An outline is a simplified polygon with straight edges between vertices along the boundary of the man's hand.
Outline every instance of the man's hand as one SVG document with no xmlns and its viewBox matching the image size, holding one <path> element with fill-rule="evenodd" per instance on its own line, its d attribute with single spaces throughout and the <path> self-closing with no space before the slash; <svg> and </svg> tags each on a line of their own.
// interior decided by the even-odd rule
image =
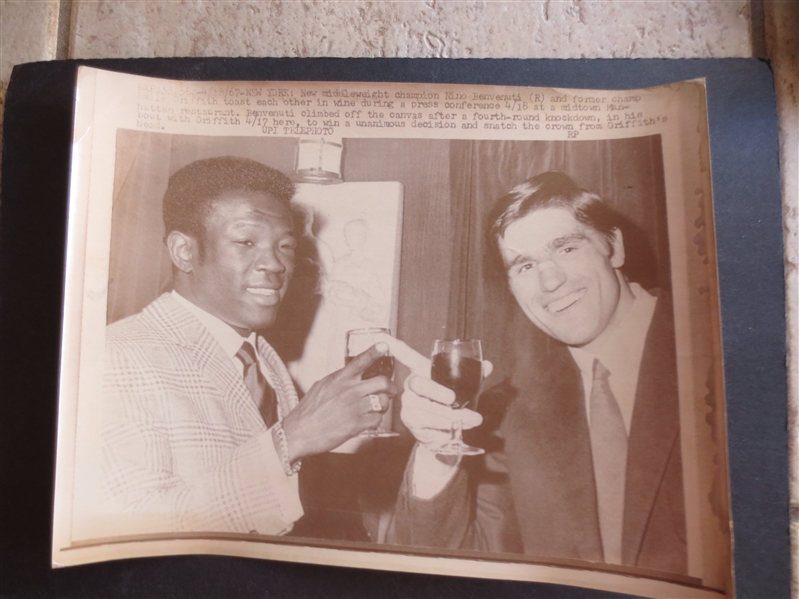
<svg viewBox="0 0 799 599">
<path fill-rule="evenodd" d="M 375 360 L 388 352 L 388 344 L 381 342 L 356 357 L 342 369 L 315 383 L 293 411 L 283 419 L 283 428 L 289 448 L 290 462 L 330 450 L 363 431 L 378 426 L 383 412 L 388 408 L 388 397 L 399 394 L 399 388 L 394 382 L 382 376 L 361 380 L 362 374 Z M 380 398 L 381 412 L 374 411 L 372 395 Z"/>
<path fill-rule="evenodd" d="M 415 351 L 406 344 L 388 335 L 378 335 L 375 339 L 387 343 L 394 358 L 410 368 L 413 374 L 406 379 L 402 402 L 401 419 L 422 446 L 434 447 L 442 444 L 450 439 L 453 424 L 458 420 L 463 421 L 463 430 L 479 426 L 482 422 L 482 416 L 469 409 L 454 409 L 450 407 L 455 399 L 455 392 L 431 380 L 430 375 L 431 363 L 429 359 Z M 489 375 L 494 367 L 489 361 L 483 361 L 483 378 Z"/>
</svg>

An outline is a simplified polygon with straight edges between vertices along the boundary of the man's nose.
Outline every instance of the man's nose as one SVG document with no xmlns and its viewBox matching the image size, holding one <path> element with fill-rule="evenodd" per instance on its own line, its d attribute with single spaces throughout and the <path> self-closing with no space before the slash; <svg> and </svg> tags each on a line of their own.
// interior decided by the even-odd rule
<svg viewBox="0 0 799 599">
<path fill-rule="evenodd" d="M 539 280 L 540 287 L 543 291 L 550 292 L 557 290 L 566 280 L 566 276 L 564 272 L 554 261 L 549 260 L 538 264 Z"/>
<path fill-rule="evenodd" d="M 260 252 L 257 258 L 255 266 L 257 270 L 263 270 L 278 274 L 285 272 L 287 268 L 286 264 L 281 259 L 278 252 L 273 248 L 268 248 Z"/>
</svg>

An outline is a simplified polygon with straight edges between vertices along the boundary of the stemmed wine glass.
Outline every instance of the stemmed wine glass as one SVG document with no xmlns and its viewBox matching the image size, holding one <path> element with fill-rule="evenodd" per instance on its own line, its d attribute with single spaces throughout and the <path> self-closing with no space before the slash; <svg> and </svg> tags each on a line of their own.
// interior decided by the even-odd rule
<svg viewBox="0 0 799 599">
<path fill-rule="evenodd" d="M 454 391 L 456 395 L 455 401 L 451 406 L 456 409 L 462 409 L 473 404 L 478 394 L 482 379 L 482 349 L 480 340 L 457 340 L 436 340 L 433 348 L 431 374 L 432 380 Z M 450 441 L 432 450 L 436 453 L 446 455 L 479 455 L 484 453 L 484 449 L 467 445 L 462 438 L 462 422 L 459 418 L 452 425 Z"/>
<path fill-rule="evenodd" d="M 375 328 L 352 329 L 346 333 L 345 365 L 357 356 L 367 350 L 376 343 L 375 337 L 379 334 L 390 334 L 390 330 L 386 328 Z M 390 379 L 394 372 L 394 357 L 388 353 L 374 361 L 363 373 L 361 378 L 364 380 L 382 375 Z M 398 432 L 387 430 L 380 425 L 376 428 L 361 432 L 358 437 L 382 438 L 399 436 Z"/>
</svg>

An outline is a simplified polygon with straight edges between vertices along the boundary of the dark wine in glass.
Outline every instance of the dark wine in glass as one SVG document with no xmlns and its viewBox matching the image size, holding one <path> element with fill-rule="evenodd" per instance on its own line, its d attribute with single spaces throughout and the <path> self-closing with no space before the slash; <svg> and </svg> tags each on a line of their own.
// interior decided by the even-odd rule
<svg viewBox="0 0 799 599">
<path fill-rule="evenodd" d="M 436 340 L 433 351 L 431 373 L 432 380 L 454 391 L 456 395 L 455 401 L 451 406 L 456 409 L 462 409 L 473 403 L 477 396 L 482 379 L 482 349 L 480 340 Z M 453 423 L 450 440 L 433 451 L 446 455 L 481 455 L 485 450 L 465 444 L 462 439 L 462 421 L 459 419 Z"/>
<path fill-rule="evenodd" d="M 468 407 L 476 397 L 479 391 L 482 377 L 482 365 L 480 361 L 472 358 L 460 356 L 455 353 L 438 353 L 433 356 L 431 375 L 433 380 L 455 391 L 456 399 L 452 406 L 454 408 L 461 408 Z"/>
<path fill-rule="evenodd" d="M 379 376 L 384 376 L 389 379 L 393 376 L 395 365 L 395 361 L 393 356 L 387 355 L 388 356 L 383 356 L 374 361 L 363 373 L 361 379 L 365 380 Z M 349 364 L 354 358 L 354 356 L 347 356 L 345 359 L 345 364 Z"/>
<path fill-rule="evenodd" d="M 365 328 L 351 330 L 346 333 L 345 365 L 349 363 L 358 355 L 367 350 L 377 342 L 376 335 L 381 334 L 391 334 L 387 328 Z M 375 360 L 362 374 L 361 378 L 365 380 L 379 376 L 384 376 L 390 379 L 394 372 L 394 357 L 390 355 L 384 355 Z M 364 437 L 394 437 L 400 434 L 381 426 L 374 429 L 364 431 L 357 436 Z M 385 413 L 390 414 L 390 409 Z"/>
</svg>

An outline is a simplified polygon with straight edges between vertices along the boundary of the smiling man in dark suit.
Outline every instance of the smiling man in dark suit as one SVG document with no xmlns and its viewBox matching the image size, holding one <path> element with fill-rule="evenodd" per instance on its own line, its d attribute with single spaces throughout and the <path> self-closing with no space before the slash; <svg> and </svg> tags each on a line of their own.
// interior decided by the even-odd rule
<svg viewBox="0 0 799 599">
<path fill-rule="evenodd" d="M 451 411 L 452 393 L 418 373 L 408 379 L 403 400 L 403 420 L 419 441 L 409 462 L 389 538 L 396 543 L 579 559 L 687 574 L 687 557 L 673 314 L 669 296 L 661 291 L 647 291 L 624 276 L 625 246 L 615 213 L 595 194 L 580 188 L 565 174 L 549 171 L 524 182 L 498 201 L 491 220 L 490 243 L 504 265 L 510 290 L 527 319 L 550 338 L 545 352 L 521 351 L 515 369 L 496 386 L 488 385 L 482 401 L 490 405 L 494 393 L 511 398 L 498 431 L 502 448 L 488 453 L 484 465 L 473 462 L 466 468 L 457 460 L 434 453 L 454 418 L 462 418 L 466 428 L 480 425 L 481 417 L 473 412 Z"/>
</svg>

